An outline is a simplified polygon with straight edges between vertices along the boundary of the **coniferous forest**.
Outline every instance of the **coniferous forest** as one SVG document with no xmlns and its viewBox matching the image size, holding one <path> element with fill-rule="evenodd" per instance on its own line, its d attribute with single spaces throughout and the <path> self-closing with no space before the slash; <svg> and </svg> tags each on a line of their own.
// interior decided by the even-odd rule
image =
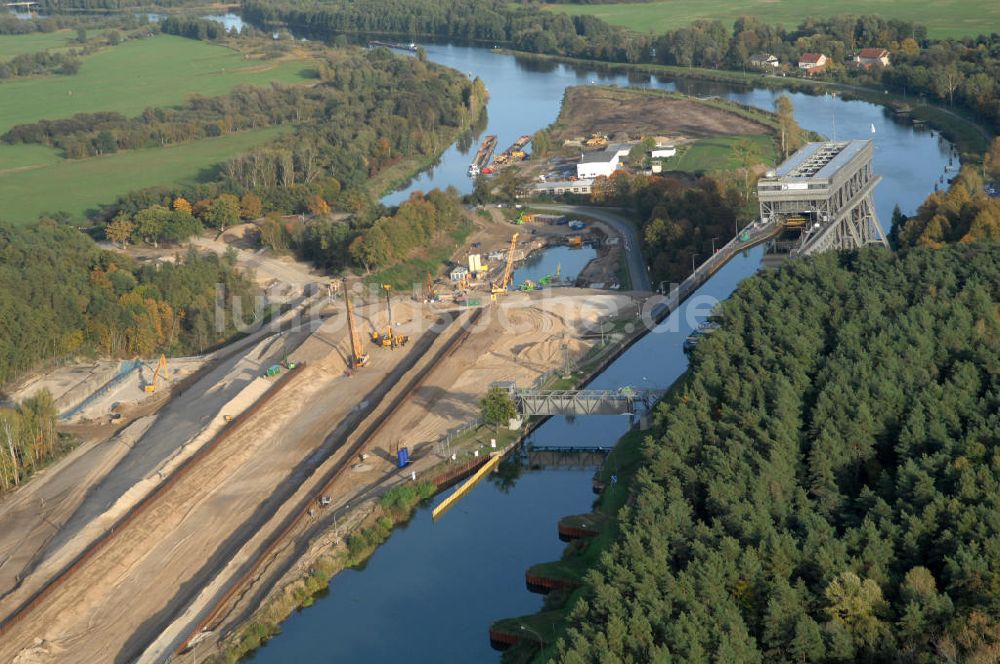
<svg viewBox="0 0 1000 664">
<path fill-rule="evenodd" d="M 881 250 L 821 255 L 748 279 L 720 309 L 724 325 L 697 345 L 684 385 L 658 409 L 656 423 L 644 446 L 645 463 L 621 523 L 622 537 L 587 576 L 593 592 L 577 606 L 558 658 L 566 662 L 772 662 L 995 661 L 1000 647 L 1000 460 L 997 444 L 1000 439 L 1000 246 L 990 242 L 911 251 L 901 258 Z"/>
</svg>

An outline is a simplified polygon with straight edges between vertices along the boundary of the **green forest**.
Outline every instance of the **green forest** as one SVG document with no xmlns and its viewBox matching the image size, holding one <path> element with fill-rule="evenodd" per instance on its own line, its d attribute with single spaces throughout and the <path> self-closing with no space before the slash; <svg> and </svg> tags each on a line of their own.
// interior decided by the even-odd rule
<svg viewBox="0 0 1000 664">
<path fill-rule="evenodd" d="M 177 354 L 202 352 L 233 336 L 236 330 L 230 315 L 221 330 L 216 319 L 216 284 L 222 284 L 228 311 L 234 299 L 240 300 L 243 313 L 252 316 L 255 288 L 251 279 L 237 271 L 231 257 L 201 256 L 192 251 L 174 260 L 140 266 L 126 255 L 101 249 L 81 232 L 47 221 L 24 227 L 0 224 L 0 384 L 8 383 L 45 360 L 83 354 L 95 354 L 107 357 L 148 357 L 158 352 Z"/>
<path fill-rule="evenodd" d="M 719 309 L 723 326 L 696 346 L 688 375 L 657 411 L 655 425 L 643 444 L 644 463 L 620 521 L 621 536 L 585 579 L 592 590 L 575 609 L 557 658 L 566 662 L 769 662 L 994 661 L 1000 644 L 1000 521 L 1000 468 L 997 445 L 1000 440 L 1000 246 L 989 242 L 913 250 L 900 257 L 881 250 L 825 254 L 747 279 Z"/>
</svg>

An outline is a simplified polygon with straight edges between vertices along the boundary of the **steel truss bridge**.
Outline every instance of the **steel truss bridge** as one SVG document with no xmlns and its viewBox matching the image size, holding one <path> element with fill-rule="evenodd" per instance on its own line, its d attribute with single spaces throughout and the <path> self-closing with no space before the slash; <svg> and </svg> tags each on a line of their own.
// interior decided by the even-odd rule
<svg viewBox="0 0 1000 664">
<path fill-rule="evenodd" d="M 654 403 L 663 396 L 665 390 L 623 388 L 616 390 L 544 390 L 528 388 L 519 388 L 511 381 L 502 381 L 491 385 L 509 393 L 521 417 L 543 416 L 620 415 L 633 415 L 649 411 Z"/>
</svg>

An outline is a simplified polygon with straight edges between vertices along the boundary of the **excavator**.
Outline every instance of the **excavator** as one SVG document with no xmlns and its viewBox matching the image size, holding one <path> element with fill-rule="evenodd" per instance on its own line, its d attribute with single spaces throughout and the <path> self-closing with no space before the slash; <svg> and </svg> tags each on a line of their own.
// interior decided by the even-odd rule
<svg viewBox="0 0 1000 664">
<path fill-rule="evenodd" d="M 147 393 L 154 393 L 158 385 L 158 381 L 161 375 L 165 376 L 168 380 L 170 378 L 168 366 L 166 358 L 164 354 L 162 354 L 156 368 L 153 373 L 152 380 L 144 386 L 144 391 Z"/>
<path fill-rule="evenodd" d="M 343 286 L 347 312 L 349 331 L 351 338 L 351 350 L 350 367 L 353 369 L 361 368 L 367 365 L 370 357 L 364 353 L 360 338 L 357 331 L 357 325 L 355 320 L 353 307 L 349 291 L 345 280 Z"/>
<path fill-rule="evenodd" d="M 491 290 L 492 299 L 495 299 L 498 294 L 506 293 L 511 282 L 514 258 L 518 233 L 512 235 L 511 243 L 508 251 L 506 265 L 501 279 L 493 282 Z"/>
<path fill-rule="evenodd" d="M 395 334 L 393 330 L 393 324 L 391 307 L 390 292 L 392 288 L 390 284 L 383 284 L 382 288 L 386 295 L 386 299 L 388 319 L 387 329 L 385 333 L 381 334 L 377 331 L 371 332 L 371 339 L 373 343 L 380 346 L 394 349 L 405 345 L 409 340 L 409 336 Z"/>
</svg>

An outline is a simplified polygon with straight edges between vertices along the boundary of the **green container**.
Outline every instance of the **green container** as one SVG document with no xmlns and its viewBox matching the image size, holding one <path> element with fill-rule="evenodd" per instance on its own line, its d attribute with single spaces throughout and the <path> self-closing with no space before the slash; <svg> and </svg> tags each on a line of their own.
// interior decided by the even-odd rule
<svg viewBox="0 0 1000 664">
<path fill-rule="evenodd" d="M 281 371 L 280 365 L 273 365 L 266 369 L 266 376 L 271 377 L 278 375 Z"/>
<path fill-rule="evenodd" d="M 463 305 L 469 307 L 476 306 L 480 306 L 482 302 L 478 299 L 468 299 L 463 302 Z"/>
<path fill-rule="evenodd" d="M 750 238 L 750 234 L 748 230 L 743 230 L 740 234 L 739 238 L 741 242 L 747 242 Z"/>
</svg>

